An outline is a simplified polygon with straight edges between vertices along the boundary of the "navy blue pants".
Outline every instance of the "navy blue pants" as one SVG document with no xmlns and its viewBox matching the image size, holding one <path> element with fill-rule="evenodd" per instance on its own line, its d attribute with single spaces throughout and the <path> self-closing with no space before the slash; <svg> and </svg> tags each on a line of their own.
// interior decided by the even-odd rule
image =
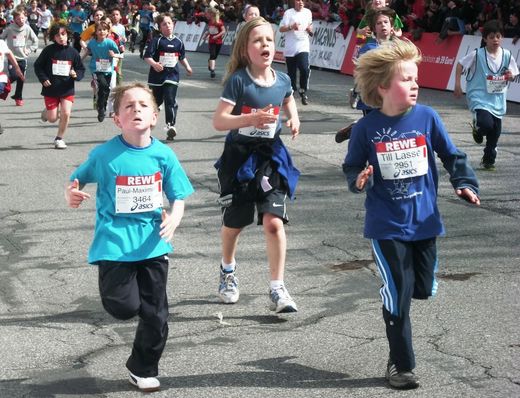
<svg viewBox="0 0 520 398">
<path fill-rule="evenodd" d="M 288 74 L 291 80 L 291 84 L 294 92 L 299 92 L 300 93 L 308 91 L 310 73 L 309 54 L 308 52 L 302 52 L 290 57 L 286 57 L 286 62 Z M 300 85 L 298 90 L 297 83 L 297 72 L 299 72 L 299 81 Z"/>
<path fill-rule="evenodd" d="M 107 104 L 110 93 L 110 82 L 112 77 L 112 73 L 99 72 L 95 72 L 97 83 L 97 105 L 98 113 L 106 113 Z"/>
<path fill-rule="evenodd" d="M 177 92 L 178 86 L 173 84 L 165 83 L 161 86 L 150 86 L 154 96 L 156 102 L 159 107 L 164 103 L 165 117 L 166 124 L 172 127 L 175 126 L 178 107 L 176 99 Z"/>
<path fill-rule="evenodd" d="M 497 150 L 496 150 L 499 138 L 501 134 L 502 126 L 502 120 L 494 116 L 489 112 L 483 109 L 476 109 L 476 125 L 478 134 L 486 138 L 485 146 L 484 150 L 483 163 L 490 164 L 494 164 L 497 156 Z"/>
<path fill-rule="evenodd" d="M 15 92 L 12 98 L 16 100 L 18 99 L 21 100 L 23 99 L 23 94 L 24 81 L 17 76 L 15 69 L 9 60 L 8 65 L 8 72 L 9 78 L 12 83 L 16 82 L 16 87 Z M 23 74 L 25 75 L 27 67 L 27 61 L 18 59 L 17 62 Z"/>
<path fill-rule="evenodd" d="M 383 301 L 383 316 L 386 326 L 386 332 L 390 350 L 390 359 L 396 366 L 398 370 L 403 371 L 415 369 L 415 358 L 412 341 L 412 331 L 410 317 L 411 298 L 424 300 L 436 293 L 437 285 L 435 278 L 435 272 L 437 268 L 436 237 L 424 240 L 407 242 L 396 240 L 371 240 L 372 246 L 375 261 L 384 284 L 379 291 Z"/>
<path fill-rule="evenodd" d="M 168 304 L 166 288 L 168 269 L 168 257 L 165 255 L 137 262 L 99 261 L 99 288 L 103 306 L 107 312 L 117 319 L 127 320 L 139 315 L 139 320 L 134 340 L 132 352 L 126 363 L 127 368 L 134 374 L 140 377 L 153 377 L 158 375 L 158 364 L 165 346 L 168 334 Z"/>
</svg>

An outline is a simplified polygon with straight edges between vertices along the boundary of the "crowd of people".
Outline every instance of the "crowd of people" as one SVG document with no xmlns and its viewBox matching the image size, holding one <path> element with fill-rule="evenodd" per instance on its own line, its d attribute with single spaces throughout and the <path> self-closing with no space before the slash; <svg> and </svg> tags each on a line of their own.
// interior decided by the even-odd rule
<svg viewBox="0 0 520 398">
<path fill-rule="evenodd" d="M 17 86 L 12 98 L 17 106 L 24 106 L 23 86 L 28 56 L 38 48 L 38 32 L 43 31 L 46 45 L 34 63 L 34 71 L 42 87 L 45 108 L 40 115 L 43 122 L 60 122 L 53 144 L 56 149 L 66 149 L 64 137 L 71 114 L 75 82 L 84 78 L 86 58 L 92 75 L 93 105 L 100 123 L 109 115 L 122 133 L 94 149 L 86 160 L 71 175 L 65 194 L 69 207 L 76 208 L 91 196 L 82 189 L 87 183 L 97 183 L 97 222 L 88 261 L 99 267 L 99 287 L 103 307 L 117 319 L 140 318 L 131 355 L 126 363 L 130 382 L 144 392 L 159 390 L 158 366 L 168 335 L 168 305 L 166 287 L 171 241 L 184 213 L 184 201 L 194 190 L 173 150 L 150 135 L 163 106 L 168 140 L 174 140 L 180 63 L 189 76 L 192 72 L 182 41 L 174 35 L 175 20 L 179 17 L 198 23 L 197 9 L 203 10 L 210 49 L 208 68 L 212 79 L 225 29 L 222 21 L 240 2 L 171 2 L 91 3 L 60 4 L 46 8 L 33 0 L 29 6 L 19 5 L 9 11 L 10 20 L 0 35 L 0 93 L 5 100 L 12 82 Z M 385 0 L 374 0 L 355 26 L 367 38 L 355 63 L 355 81 L 360 93 L 363 117 L 339 136 L 338 143 L 350 139 L 343 169 L 350 190 L 355 193 L 366 192 L 365 237 L 369 239 L 383 283 L 381 294 L 389 352 L 386 378 L 392 387 L 402 389 L 418 388 L 410 318 L 411 298 L 424 300 L 436 294 L 437 237 L 445 232 L 436 204 L 438 177 L 435 155 L 442 161 L 457 196 L 474 205 L 480 205 L 478 181 L 464 153 L 455 146 L 435 109 L 417 103 L 419 51 L 412 41 L 399 38 L 412 28 L 418 29 L 419 14 L 409 14 L 416 2 L 405 1 L 391 9 Z M 219 182 L 222 217 L 218 292 L 222 302 L 231 305 L 239 301 L 236 254 L 241 230 L 253 223 L 256 209 L 258 224 L 263 226 L 270 277 L 269 296 L 274 313 L 293 313 L 299 310 L 284 283 L 286 240 L 284 225 L 288 222 L 287 204 L 294 195 L 300 173 L 280 137 L 282 130 L 281 111 L 293 140 L 299 135 L 300 123 L 295 97 L 298 93 L 303 106 L 308 104 L 309 42 L 314 33 L 313 16 L 331 17 L 343 5 L 336 2 L 293 0 L 290 9 L 274 1 L 240 6 L 240 15 L 246 22 L 239 28 L 224 78 L 224 88 L 213 116 L 213 128 L 227 133 L 222 154 L 215 164 Z M 485 170 L 494 170 L 508 84 L 520 74 L 514 56 L 501 46 L 503 24 L 500 7 L 484 12 L 498 19 L 485 21 L 480 30 L 485 46 L 458 60 L 455 95 L 462 96 L 460 77 L 466 71 L 468 103 L 474 115 L 473 138 L 478 145 L 486 140 L 482 165 Z M 138 48 L 140 57 L 150 66 L 146 83 L 123 84 L 122 55 L 127 47 L 132 52 Z M 270 22 L 260 15 L 271 16 L 271 7 L 282 7 L 280 30 L 285 36 L 286 74 L 271 67 L 275 54 L 274 32 Z M 454 9 L 468 5 L 448 1 L 449 16 L 443 21 L 448 36 L 456 26 L 474 25 L 470 20 L 460 20 Z M 9 76 L 3 72 L 4 56 L 9 60 Z M 170 209 L 163 208 L 163 193 L 170 202 Z M 53 10 L 52 22 L 41 18 Z M 432 0 L 427 7 L 440 4 Z"/>
</svg>

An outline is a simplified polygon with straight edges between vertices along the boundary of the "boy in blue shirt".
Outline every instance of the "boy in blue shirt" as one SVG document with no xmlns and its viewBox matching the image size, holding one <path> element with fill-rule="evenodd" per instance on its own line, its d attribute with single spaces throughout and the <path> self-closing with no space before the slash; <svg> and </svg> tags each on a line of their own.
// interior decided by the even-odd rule
<svg viewBox="0 0 520 398">
<path fill-rule="evenodd" d="M 114 88 L 114 122 L 122 130 L 122 134 L 97 147 L 90 153 L 89 158 L 74 171 L 65 192 L 68 205 L 76 209 L 91 195 L 81 190 L 86 183 L 97 183 L 96 200 L 96 223 L 93 242 L 89 251 L 88 262 L 98 266 L 101 301 L 106 311 L 116 318 L 124 320 L 139 316 L 139 321 L 131 354 L 126 363 L 130 382 L 142 391 L 156 391 L 161 387 L 157 378 L 159 361 L 166 343 L 168 332 L 168 303 L 166 289 L 168 266 L 168 254 L 174 250 L 170 243 L 183 215 L 185 198 L 194 192 L 192 186 L 173 151 L 150 134 L 157 121 L 157 106 L 150 90 L 140 83 L 129 84 Z M 170 202 L 170 211 L 163 209 L 163 191 Z"/>
<path fill-rule="evenodd" d="M 497 153 L 496 149 L 501 132 L 502 118 L 506 113 L 507 89 L 509 84 L 519 73 L 518 67 L 515 60 L 510 51 L 501 47 L 502 37 L 500 24 L 495 20 L 484 23 L 482 36 L 486 46 L 469 53 L 458 61 L 456 69 L 454 95 L 458 98 L 462 97 L 461 80 L 462 72 L 466 69 L 467 93 L 467 100 L 469 108 L 474 115 L 473 130 L 473 139 L 478 144 L 483 144 L 483 137 L 487 137 L 481 164 L 484 170 L 494 170 Z"/>
<path fill-rule="evenodd" d="M 89 66 L 91 70 L 97 86 L 97 101 L 98 121 L 102 122 L 105 117 L 107 104 L 110 91 L 110 85 L 112 74 L 114 70 L 113 65 L 113 59 L 116 54 L 119 54 L 119 49 L 115 42 L 107 37 L 112 28 L 104 21 L 96 22 L 95 38 L 89 41 L 87 47 L 91 55 L 91 60 Z"/>
<path fill-rule="evenodd" d="M 437 266 L 436 237 L 445 233 L 437 205 L 438 176 L 435 155 L 439 157 L 448 173 L 456 195 L 479 206 L 478 183 L 464 153 L 457 149 L 451 140 L 438 114 L 431 108 L 417 103 L 418 89 L 417 78 L 420 55 L 414 44 L 408 41 L 394 40 L 368 52 L 357 60 L 355 78 L 365 104 L 376 108 L 354 125 L 343 167 L 350 190 L 355 193 L 366 191 L 366 210 L 364 234 L 371 242 L 374 258 L 383 281 L 380 291 L 383 303 L 383 314 L 390 351 L 386 373 L 386 378 L 392 387 L 400 389 L 418 388 L 418 380 L 413 371 L 415 367 L 410 312 L 412 298 L 424 300 L 436 293 L 437 285 L 435 274 Z"/>
</svg>

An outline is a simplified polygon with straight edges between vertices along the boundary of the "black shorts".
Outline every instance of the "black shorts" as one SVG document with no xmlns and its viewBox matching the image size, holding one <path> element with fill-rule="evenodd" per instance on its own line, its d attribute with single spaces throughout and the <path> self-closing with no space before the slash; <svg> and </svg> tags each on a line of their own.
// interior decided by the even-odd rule
<svg viewBox="0 0 520 398">
<path fill-rule="evenodd" d="M 209 46 L 209 51 L 210 55 L 209 59 L 212 60 L 216 60 L 220 52 L 222 45 L 223 44 L 210 43 Z"/>
<path fill-rule="evenodd" d="M 288 196 L 286 191 L 276 189 L 271 192 L 262 200 L 255 202 L 247 202 L 238 205 L 232 204 L 231 206 L 222 208 L 222 224 L 227 227 L 232 228 L 242 228 L 253 223 L 255 206 L 257 210 L 258 216 L 257 224 L 262 226 L 263 218 L 263 214 L 268 213 L 272 214 L 281 219 L 285 225 L 289 221 L 286 208 Z"/>
</svg>

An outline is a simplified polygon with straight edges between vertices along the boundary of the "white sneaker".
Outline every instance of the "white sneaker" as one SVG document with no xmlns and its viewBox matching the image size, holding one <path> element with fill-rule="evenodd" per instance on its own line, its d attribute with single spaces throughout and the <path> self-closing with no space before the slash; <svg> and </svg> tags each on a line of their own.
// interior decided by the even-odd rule
<svg viewBox="0 0 520 398">
<path fill-rule="evenodd" d="M 270 310 L 274 311 L 277 313 L 285 313 L 298 312 L 297 307 L 294 301 L 289 294 L 285 286 L 281 286 L 281 287 L 270 291 L 270 298 L 271 302 L 270 306 Z"/>
<path fill-rule="evenodd" d="M 129 373 L 129 382 L 140 390 L 144 392 L 152 392 L 160 390 L 160 383 L 158 379 L 154 377 L 139 377 L 130 372 Z"/>
<path fill-rule="evenodd" d="M 55 149 L 64 149 L 68 147 L 63 139 L 55 139 L 54 142 Z"/>
<path fill-rule="evenodd" d="M 238 279 L 233 272 L 225 273 L 221 267 L 220 271 L 219 296 L 222 302 L 228 304 L 233 304 L 237 302 L 239 298 Z"/>
</svg>

